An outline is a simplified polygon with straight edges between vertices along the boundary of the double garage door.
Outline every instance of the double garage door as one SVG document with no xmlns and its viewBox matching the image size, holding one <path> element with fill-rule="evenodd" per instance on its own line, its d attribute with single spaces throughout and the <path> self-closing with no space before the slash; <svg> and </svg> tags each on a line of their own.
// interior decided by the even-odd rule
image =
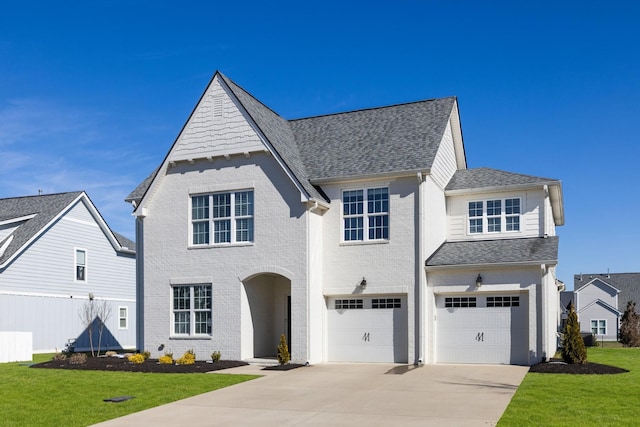
<svg viewBox="0 0 640 427">
<path fill-rule="evenodd" d="M 436 297 L 436 362 L 441 363 L 475 363 L 528 365 L 528 305 L 526 294 L 488 295 L 478 294 L 474 296 L 458 296 L 440 295 Z"/>
<path fill-rule="evenodd" d="M 396 295 L 380 297 L 363 296 L 335 297 L 327 298 L 327 312 L 328 360 L 338 362 L 383 362 L 406 363 L 408 359 L 407 310 L 406 296 Z"/>
</svg>

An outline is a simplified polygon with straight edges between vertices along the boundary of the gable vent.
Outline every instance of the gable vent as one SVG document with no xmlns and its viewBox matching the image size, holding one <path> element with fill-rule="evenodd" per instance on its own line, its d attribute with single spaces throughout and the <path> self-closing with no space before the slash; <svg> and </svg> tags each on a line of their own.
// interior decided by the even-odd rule
<svg viewBox="0 0 640 427">
<path fill-rule="evenodd" d="M 214 96 L 212 100 L 213 117 L 222 117 L 223 113 L 223 101 L 222 96 Z"/>
</svg>

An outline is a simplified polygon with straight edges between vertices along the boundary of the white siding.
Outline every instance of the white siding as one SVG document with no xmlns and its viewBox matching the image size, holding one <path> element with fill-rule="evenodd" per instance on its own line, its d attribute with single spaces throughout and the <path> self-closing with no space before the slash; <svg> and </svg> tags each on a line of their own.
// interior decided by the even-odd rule
<svg viewBox="0 0 640 427">
<path fill-rule="evenodd" d="M 440 188 L 444 189 L 451 178 L 457 169 L 456 158 L 451 127 L 451 123 L 449 121 L 433 162 L 431 169 L 431 175 Z"/>
<path fill-rule="evenodd" d="M 469 195 L 447 196 L 448 224 L 448 241 L 477 240 L 507 238 L 541 237 L 544 232 L 543 223 L 544 195 L 542 190 L 532 191 L 497 192 L 493 193 L 481 193 Z M 468 234 L 468 202 L 473 201 L 484 201 L 494 199 L 515 198 L 521 198 L 521 205 L 520 232 L 486 233 Z"/>
<path fill-rule="evenodd" d="M 241 112 L 220 84 L 217 76 L 205 93 L 185 127 L 171 153 L 169 160 L 174 161 L 226 155 L 265 150 L 265 147 L 255 131 L 249 124 Z"/>
<path fill-rule="evenodd" d="M 222 160 L 211 163 L 203 161 L 190 165 L 184 162 L 171 169 L 155 192 L 147 201 L 144 222 L 144 279 L 145 347 L 156 356 L 161 355 L 160 346 L 178 355 L 191 348 L 205 359 L 214 350 L 221 351 L 225 359 L 241 358 L 241 345 L 249 345 L 249 340 L 241 339 L 242 309 L 243 281 L 263 272 L 280 274 L 291 279 L 292 315 L 292 358 L 303 362 L 307 360 L 307 252 L 305 206 L 300 201 L 300 194 L 272 156 L 257 154 L 247 158 L 237 156 L 228 161 Z M 255 243 L 247 245 L 189 248 L 190 191 L 207 189 L 207 182 L 209 190 L 226 191 L 254 188 Z M 190 277 L 212 277 L 213 296 L 213 332 L 211 339 L 171 339 L 171 294 L 170 281 Z"/>
</svg>

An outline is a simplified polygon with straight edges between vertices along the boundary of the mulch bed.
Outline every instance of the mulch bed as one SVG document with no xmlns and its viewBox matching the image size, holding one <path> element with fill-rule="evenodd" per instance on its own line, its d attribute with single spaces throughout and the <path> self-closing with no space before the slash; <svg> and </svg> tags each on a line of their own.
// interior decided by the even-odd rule
<svg viewBox="0 0 640 427">
<path fill-rule="evenodd" d="M 268 366 L 263 368 L 262 370 L 263 370 L 286 371 L 294 369 L 305 366 L 307 365 L 302 364 L 288 363 L 283 365 Z"/>
<path fill-rule="evenodd" d="M 629 372 L 628 370 L 612 366 L 588 362 L 585 364 L 567 364 L 558 359 L 551 359 L 550 361 L 537 364 L 530 367 L 529 372 L 542 373 L 569 374 L 617 374 Z"/>
<path fill-rule="evenodd" d="M 156 359 L 150 359 L 141 364 L 130 363 L 127 358 L 109 357 L 89 357 L 85 363 L 81 364 L 71 364 L 69 358 L 62 360 L 54 360 L 32 365 L 31 368 L 46 368 L 55 369 L 78 370 L 120 371 L 131 372 L 164 373 L 203 373 L 248 365 L 248 363 L 240 361 L 222 360 L 215 363 L 210 363 L 203 361 L 197 361 L 191 365 L 179 365 L 159 364 Z"/>
</svg>

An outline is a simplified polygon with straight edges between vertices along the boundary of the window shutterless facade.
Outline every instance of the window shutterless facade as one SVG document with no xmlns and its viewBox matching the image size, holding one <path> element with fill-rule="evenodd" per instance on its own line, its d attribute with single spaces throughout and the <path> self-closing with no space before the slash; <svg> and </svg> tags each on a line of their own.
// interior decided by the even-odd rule
<svg viewBox="0 0 640 427">
<path fill-rule="evenodd" d="M 118 315 L 119 317 L 119 321 L 118 325 L 119 329 L 127 329 L 128 327 L 128 308 L 126 307 L 119 307 L 119 311 Z"/>
<path fill-rule="evenodd" d="M 606 335 L 606 320 L 598 319 L 596 320 L 591 320 L 591 329 L 593 334 L 598 335 Z"/>
<path fill-rule="evenodd" d="M 75 282 L 87 282 L 87 254 L 86 250 L 82 249 L 75 249 Z"/>
<path fill-rule="evenodd" d="M 191 244 L 195 246 L 241 243 L 254 241 L 254 194 L 252 190 L 218 193 L 191 196 Z"/>
<path fill-rule="evenodd" d="M 473 234 L 508 232 L 520 232 L 521 198 L 509 198 L 507 199 L 496 199 L 477 201 L 470 201 L 468 204 L 468 233 Z"/>
<path fill-rule="evenodd" d="M 364 241 L 389 240 L 389 193 L 388 188 L 382 188 L 372 188 L 366 189 L 346 190 L 342 192 L 343 212 L 343 241 Z"/>
<path fill-rule="evenodd" d="M 175 336 L 212 336 L 212 285 L 185 285 L 172 287 L 172 334 Z"/>
</svg>

